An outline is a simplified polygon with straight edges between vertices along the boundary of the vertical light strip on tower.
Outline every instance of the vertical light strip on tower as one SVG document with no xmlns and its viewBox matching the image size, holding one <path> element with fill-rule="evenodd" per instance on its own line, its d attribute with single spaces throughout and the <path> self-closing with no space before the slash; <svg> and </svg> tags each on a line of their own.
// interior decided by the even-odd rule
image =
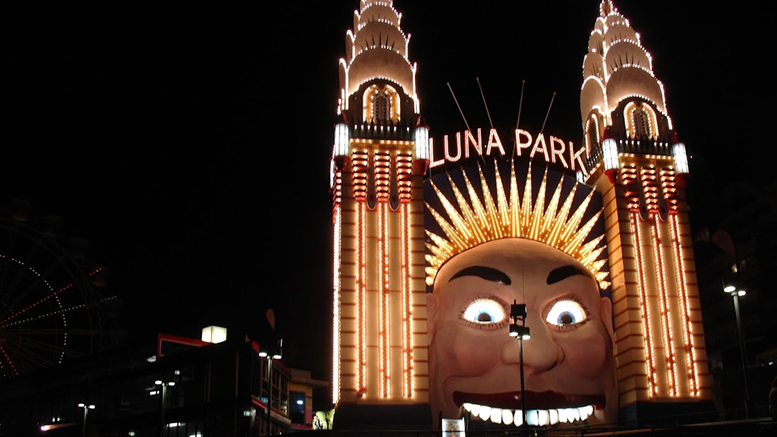
<svg viewBox="0 0 777 437">
<path fill-rule="evenodd" d="M 379 201 L 378 206 L 378 224 L 377 259 L 378 263 L 377 274 L 377 280 L 378 284 L 377 295 L 379 312 L 378 329 L 379 335 L 378 339 L 379 371 L 379 389 L 381 397 L 388 397 L 390 392 L 389 383 L 390 363 L 390 343 L 389 328 L 390 308 L 387 273 L 389 265 L 388 258 L 387 235 L 387 212 L 388 204 L 384 201 Z"/>
<path fill-rule="evenodd" d="M 339 400 L 341 388 L 340 365 L 342 357 L 340 353 L 341 347 L 341 313 L 342 291 L 342 282 L 340 278 L 341 271 L 340 271 L 342 247 L 342 205 L 340 201 L 341 197 L 342 181 L 342 171 L 337 171 L 335 178 L 336 203 L 333 213 L 333 240 L 335 245 L 333 253 L 333 295 L 333 341 L 332 345 L 333 349 L 332 386 L 332 401 L 335 405 Z"/>
<path fill-rule="evenodd" d="M 401 272 L 402 322 L 402 397 L 411 398 L 413 394 L 413 349 L 412 334 L 413 306 L 411 286 L 410 254 L 411 250 L 410 227 L 410 203 L 412 196 L 411 178 L 412 174 L 412 154 L 399 152 L 396 156 L 399 208 L 401 225 L 400 230 Z"/>
<path fill-rule="evenodd" d="M 674 332 L 671 320 L 671 312 L 669 306 L 666 271 L 667 267 L 663 255 L 661 236 L 661 227 L 658 200 L 658 190 L 655 167 L 642 167 L 641 172 L 642 187 L 647 210 L 652 243 L 653 260 L 656 276 L 655 280 L 658 291 L 660 305 L 661 327 L 663 338 L 665 362 L 667 371 L 669 395 L 677 397 L 677 370 L 675 364 L 673 336 Z"/>
<path fill-rule="evenodd" d="M 663 335 L 665 363 L 667 369 L 666 373 L 668 380 L 668 388 L 670 396 L 677 396 L 677 369 L 675 364 L 674 349 L 674 330 L 671 321 L 671 312 L 669 306 L 669 299 L 667 287 L 666 266 L 661 245 L 661 230 L 660 217 L 657 213 L 651 216 L 650 228 L 652 241 L 653 259 L 657 276 L 656 279 L 660 303 L 661 325 Z"/>
<path fill-rule="evenodd" d="M 375 151 L 374 173 L 378 212 L 377 251 L 377 289 L 379 312 L 378 328 L 379 336 L 378 340 L 379 350 L 379 382 L 380 397 L 388 398 L 390 394 L 390 375 L 391 371 L 390 360 L 391 348 L 390 329 L 390 289 L 389 272 L 390 266 L 388 216 L 389 212 L 390 166 L 390 154 L 385 151 Z"/>
<path fill-rule="evenodd" d="M 366 297 L 367 289 L 366 230 L 367 171 L 369 158 L 368 153 L 364 150 L 354 150 L 353 155 L 353 179 L 355 206 L 355 284 L 355 299 L 356 319 L 354 336 L 356 360 L 355 367 L 355 389 L 358 397 L 366 394 L 366 365 L 367 361 L 366 352 L 367 347 L 366 330 Z"/>
<path fill-rule="evenodd" d="M 640 227 L 638 185 L 635 165 L 624 165 L 622 172 L 622 182 L 626 189 L 627 206 L 630 212 L 631 233 L 633 237 L 633 243 L 637 265 L 637 275 L 641 313 L 642 329 L 645 342 L 646 373 L 647 377 L 650 397 L 657 396 L 657 368 L 654 353 L 655 341 L 653 337 L 651 306 L 647 290 L 647 284 L 645 258 L 643 251 L 643 244 Z"/>
<path fill-rule="evenodd" d="M 366 340 L 366 253 L 365 243 L 366 213 L 366 204 L 363 200 L 356 203 L 356 278 L 355 282 L 356 288 L 355 298 L 356 300 L 356 330 L 355 334 L 357 362 L 355 368 L 355 378 L 357 397 L 361 396 L 366 394 L 366 351 L 367 347 Z"/>
<path fill-rule="evenodd" d="M 633 243 L 638 266 L 638 285 L 640 292 L 640 303 L 642 310 L 642 323 L 643 333 L 646 342 L 645 349 L 647 361 L 647 373 L 649 389 L 649 393 L 651 397 L 657 395 L 657 368 L 654 355 L 655 341 L 653 337 L 651 306 L 650 299 L 647 290 L 647 286 L 645 258 L 643 251 L 643 243 L 641 235 L 639 212 L 633 210 L 630 214 L 631 231 L 634 238 Z"/>
<path fill-rule="evenodd" d="M 682 255 L 678 218 L 677 214 L 672 214 L 669 219 L 671 226 L 674 256 L 678 265 L 677 269 L 678 275 L 677 279 L 680 290 L 680 299 L 682 311 L 683 331 L 683 338 L 685 351 L 686 355 L 689 391 L 692 396 L 699 396 L 697 361 L 695 347 L 693 343 L 693 338 L 691 320 L 691 316 L 688 302 L 689 298 L 687 287 L 687 280 L 685 274 L 685 262 Z"/>
<path fill-rule="evenodd" d="M 661 173 L 662 190 L 668 207 L 668 219 L 670 226 L 672 251 L 675 262 L 676 280 L 680 294 L 679 299 L 682 313 L 680 316 L 682 323 L 683 339 L 687 370 L 688 389 L 691 396 L 699 396 L 697 360 L 694 342 L 689 301 L 690 297 L 688 292 L 685 260 L 682 253 L 682 245 L 677 204 L 675 173 L 670 169 L 663 169 Z"/>
<path fill-rule="evenodd" d="M 412 397 L 413 390 L 412 359 L 412 353 L 413 349 L 411 323 L 413 317 L 412 310 L 412 303 L 410 261 L 410 205 L 406 202 L 400 202 L 400 208 L 401 230 L 400 241 L 402 263 L 401 270 L 402 322 L 402 396 L 406 398 Z"/>
</svg>

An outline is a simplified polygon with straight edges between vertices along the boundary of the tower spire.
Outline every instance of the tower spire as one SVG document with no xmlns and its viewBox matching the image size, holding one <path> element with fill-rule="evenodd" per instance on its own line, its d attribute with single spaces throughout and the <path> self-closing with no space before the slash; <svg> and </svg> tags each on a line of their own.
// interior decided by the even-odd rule
<svg viewBox="0 0 777 437">
<path fill-rule="evenodd" d="M 600 7 L 600 16 L 605 17 L 611 13 L 615 11 L 614 5 L 612 0 L 602 0 Z"/>
<path fill-rule="evenodd" d="M 409 60 L 409 49 L 410 35 L 405 33 L 401 27 L 402 14 L 394 8 L 392 0 L 361 0 L 361 8 L 355 11 L 353 29 L 348 31 L 346 37 L 346 56 L 340 60 L 340 73 L 341 99 L 338 106 L 339 111 L 350 110 L 359 113 L 359 108 L 355 106 L 359 99 L 357 95 L 365 83 L 379 79 L 390 82 L 404 93 L 411 99 L 412 105 L 407 108 L 388 108 L 392 121 L 396 123 L 401 118 L 407 121 L 412 119 L 412 113 L 420 113 L 420 103 L 415 89 L 416 65 Z M 387 121 L 363 113 L 350 119 L 355 120 L 374 121 L 378 123 Z"/>
<path fill-rule="evenodd" d="M 596 185 L 603 194 L 605 204 L 614 206 L 605 216 L 606 229 L 620 228 L 617 235 L 608 235 L 607 245 L 611 271 L 628 272 L 613 276 L 613 302 L 638 302 L 628 322 L 615 328 L 616 351 L 629 351 L 628 362 L 640 365 L 618 367 L 618 380 L 623 382 L 620 392 L 620 406 L 639 404 L 638 410 L 659 409 L 663 402 L 707 402 L 711 399 L 710 383 L 702 325 L 695 309 L 700 306 L 695 267 L 693 266 L 687 203 L 684 196 L 685 181 L 689 173 L 686 147 L 675 131 L 667 108 L 663 84 L 654 74 L 652 57 L 641 43 L 640 36 L 614 5 L 613 0 L 602 0 L 584 61 L 580 105 L 589 176 L 587 183 Z M 638 327 L 636 331 L 624 326 Z"/>
<path fill-rule="evenodd" d="M 339 62 L 340 95 L 337 108 L 330 180 L 333 199 L 334 269 L 333 293 L 334 311 L 333 398 L 340 425 L 362 420 L 378 406 L 422 404 L 428 400 L 427 385 L 425 316 L 419 308 L 426 291 L 424 281 L 424 235 L 418 231 L 424 210 L 422 180 L 429 167 L 429 130 L 421 114 L 416 87 L 416 66 L 409 58 L 410 35 L 401 28 L 402 14 L 394 8 L 392 0 L 360 0 L 360 8 L 354 11 L 353 29 L 346 32 L 345 55 Z"/>
</svg>

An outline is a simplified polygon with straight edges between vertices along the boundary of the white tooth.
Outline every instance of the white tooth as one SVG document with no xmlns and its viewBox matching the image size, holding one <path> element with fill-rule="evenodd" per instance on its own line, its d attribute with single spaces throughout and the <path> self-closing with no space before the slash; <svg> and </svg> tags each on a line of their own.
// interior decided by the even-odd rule
<svg viewBox="0 0 777 437">
<path fill-rule="evenodd" d="M 589 405 L 585 407 L 587 412 L 589 416 L 593 414 L 594 412 L 594 407 L 591 405 Z"/>
<path fill-rule="evenodd" d="M 559 420 L 559 422 L 564 423 L 568 421 L 569 420 L 567 414 L 566 409 L 561 408 L 563 409 L 557 409 Z"/>
<path fill-rule="evenodd" d="M 577 408 L 571 408 L 569 409 L 568 410 L 568 414 L 571 422 L 577 421 L 580 419 L 579 414 L 579 412 Z"/>
<path fill-rule="evenodd" d="M 589 416 L 590 414 L 587 407 L 581 407 L 577 409 L 579 414 L 580 420 L 586 420 Z"/>
<path fill-rule="evenodd" d="M 471 404 L 471 409 L 470 411 L 473 416 L 478 416 L 481 406 L 477 404 Z"/>
<path fill-rule="evenodd" d="M 553 425 L 559 422 L 559 414 L 558 410 L 554 409 L 550 409 L 549 412 L 550 424 Z"/>
<path fill-rule="evenodd" d="M 523 414 L 522 410 L 515 410 L 514 417 L 514 423 L 516 427 L 519 427 L 523 425 Z"/>
<path fill-rule="evenodd" d="M 544 410 L 537 410 L 538 414 L 538 422 L 540 426 L 544 426 L 549 424 L 549 415 L 548 411 L 543 409 Z"/>
<path fill-rule="evenodd" d="M 473 405 L 470 403 L 463 403 L 462 407 L 463 407 L 465 411 L 470 412 L 472 411 Z"/>
<path fill-rule="evenodd" d="M 536 426 L 539 425 L 539 420 L 538 411 L 536 410 L 529 410 L 526 415 L 526 422 L 528 425 L 532 425 Z"/>
<path fill-rule="evenodd" d="M 490 418 L 491 422 L 498 424 L 501 424 L 502 412 L 502 410 L 498 408 L 492 408 Z"/>
<path fill-rule="evenodd" d="M 482 420 L 487 420 L 490 418 L 491 408 L 492 407 L 486 406 L 480 406 L 480 411 L 478 415 Z"/>
<path fill-rule="evenodd" d="M 513 423 L 513 417 L 514 413 L 511 410 L 505 409 L 503 410 L 502 411 L 502 421 L 505 425 L 509 425 Z"/>
</svg>

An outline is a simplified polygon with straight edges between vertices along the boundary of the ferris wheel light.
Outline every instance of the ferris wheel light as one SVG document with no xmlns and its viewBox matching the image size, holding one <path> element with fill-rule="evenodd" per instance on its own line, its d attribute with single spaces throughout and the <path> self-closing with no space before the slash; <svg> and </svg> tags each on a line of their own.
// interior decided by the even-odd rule
<svg viewBox="0 0 777 437">
<path fill-rule="evenodd" d="M 58 219 L 37 220 L 26 211 L 15 211 L 19 208 L 12 204 L 10 213 L 0 215 L 0 240 L 5 242 L 0 252 L 0 295 L 0 300 L 4 303 L 0 320 L 0 342 L 3 346 L 0 362 L 0 382 L 61 363 L 72 356 L 91 353 L 98 337 L 106 334 L 98 324 L 83 325 L 85 320 L 102 320 L 98 315 L 103 303 L 111 299 L 103 297 L 98 289 L 104 282 L 91 280 L 103 270 L 86 267 L 82 262 L 83 248 L 80 244 L 64 245 L 62 240 L 78 241 L 65 235 L 56 227 Z M 87 335 L 89 341 L 79 341 Z"/>
</svg>

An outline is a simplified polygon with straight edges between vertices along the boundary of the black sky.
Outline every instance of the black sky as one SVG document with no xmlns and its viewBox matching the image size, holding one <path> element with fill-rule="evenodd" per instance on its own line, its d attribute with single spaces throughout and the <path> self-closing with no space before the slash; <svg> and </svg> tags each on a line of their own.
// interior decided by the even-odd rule
<svg viewBox="0 0 777 437">
<path fill-rule="evenodd" d="M 110 269 L 110 292 L 123 298 L 124 324 L 136 335 L 153 339 L 157 331 L 196 337 L 203 325 L 233 321 L 262 324 L 265 309 L 275 309 L 278 334 L 284 338 L 290 365 L 312 369 L 315 377 L 327 379 L 331 334 L 331 241 L 328 166 L 338 88 L 337 66 L 358 0 L 329 1 L 259 2 L 98 2 L 84 4 L 28 5 L 9 12 L 5 56 L 2 200 L 27 199 L 39 215 L 55 214 L 63 218 L 65 233 L 88 239 L 90 259 Z M 435 137 L 465 128 L 454 94 L 471 127 L 489 125 L 481 90 L 495 125 L 514 126 L 522 98 L 521 125 L 578 141 L 580 128 L 579 93 L 588 38 L 598 11 L 598 0 L 563 2 L 509 2 L 492 0 L 455 6 L 455 2 L 395 0 L 395 7 L 404 14 L 402 29 L 411 34 L 410 58 L 418 64 L 418 86 L 422 111 Z M 766 63 L 773 55 L 774 29 L 765 3 L 751 0 L 724 3 L 665 0 L 620 0 L 615 4 L 641 35 L 643 46 L 652 54 L 656 76 L 664 83 L 669 114 L 692 154 L 690 199 L 697 223 L 715 223 L 717 192 L 734 180 L 769 182 L 767 159 L 753 155 L 766 153 L 773 136 L 767 118 L 776 91 Z"/>
</svg>

